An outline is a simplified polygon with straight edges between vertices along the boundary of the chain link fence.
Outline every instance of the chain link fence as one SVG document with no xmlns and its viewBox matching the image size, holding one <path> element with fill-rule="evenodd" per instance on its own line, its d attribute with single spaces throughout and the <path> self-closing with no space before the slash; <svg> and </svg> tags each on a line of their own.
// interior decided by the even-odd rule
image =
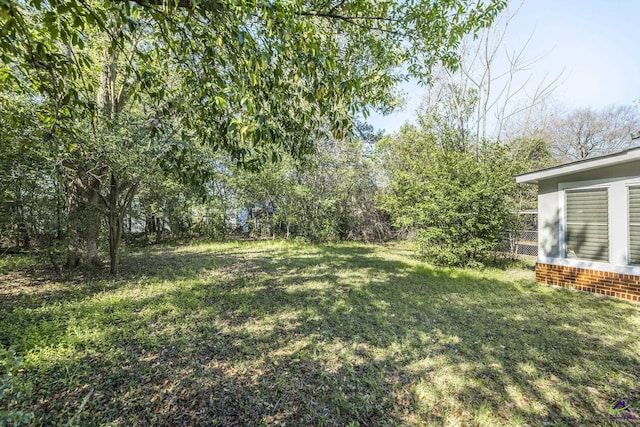
<svg viewBox="0 0 640 427">
<path fill-rule="evenodd" d="M 521 230 L 517 236 L 516 247 L 515 255 L 533 256 L 537 256 L 538 252 L 538 247 L 537 243 L 538 239 L 538 230 Z"/>
<path fill-rule="evenodd" d="M 538 253 L 538 241 L 537 218 L 537 211 L 524 211 L 518 213 L 521 219 L 520 223 L 521 225 L 520 229 L 514 232 L 509 232 L 506 243 L 510 252 L 514 257 L 523 256 L 536 257 Z"/>
</svg>

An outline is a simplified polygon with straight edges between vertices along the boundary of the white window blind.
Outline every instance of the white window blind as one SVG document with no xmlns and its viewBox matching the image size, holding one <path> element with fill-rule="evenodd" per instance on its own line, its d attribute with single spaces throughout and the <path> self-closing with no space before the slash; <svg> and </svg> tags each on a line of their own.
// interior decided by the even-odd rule
<svg viewBox="0 0 640 427">
<path fill-rule="evenodd" d="M 633 186 L 628 189 L 629 221 L 629 264 L 640 264 L 640 186 Z"/>
<path fill-rule="evenodd" d="M 609 262 L 609 254 L 608 191 L 605 187 L 598 189 L 572 190 L 566 192 L 565 215 L 565 233 L 566 257 L 587 260 Z"/>
</svg>

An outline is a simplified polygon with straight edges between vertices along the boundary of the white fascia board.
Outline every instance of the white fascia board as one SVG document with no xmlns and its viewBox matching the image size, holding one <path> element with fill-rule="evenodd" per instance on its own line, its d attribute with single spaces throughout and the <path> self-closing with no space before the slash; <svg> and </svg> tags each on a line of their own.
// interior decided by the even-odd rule
<svg viewBox="0 0 640 427">
<path fill-rule="evenodd" d="M 542 180 L 558 177 L 575 173 L 587 171 L 609 166 L 625 163 L 640 159 L 640 148 L 637 148 L 592 159 L 588 159 L 555 167 L 532 172 L 517 176 L 516 183 L 537 183 Z"/>
</svg>

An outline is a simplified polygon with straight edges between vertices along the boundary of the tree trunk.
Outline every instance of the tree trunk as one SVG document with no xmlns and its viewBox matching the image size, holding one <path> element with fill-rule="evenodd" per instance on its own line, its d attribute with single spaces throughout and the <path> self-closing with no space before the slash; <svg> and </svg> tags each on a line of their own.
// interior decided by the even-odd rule
<svg viewBox="0 0 640 427">
<path fill-rule="evenodd" d="M 98 238 L 100 227 L 100 212 L 98 208 L 99 198 L 98 192 L 102 183 L 96 178 L 87 176 L 89 174 L 82 173 L 69 185 L 68 194 L 68 232 L 69 236 L 67 261 L 65 266 L 73 268 L 80 266 L 97 266 L 101 265 L 98 253 Z"/>
<path fill-rule="evenodd" d="M 125 215 L 131 203 L 138 185 L 120 181 L 115 171 L 112 171 L 110 175 L 109 193 L 105 201 L 107 205 L 109 228 L 110 274 L 115 275 L 118 271 L 118 256 L 122 235 Z"/>
<path fill-rule="evenodd" d="M 20 239 L 22 248 L 26 250 L 30 249 L 30 237 L 26 224 L 22 222 L 18 224 L 18 231 L 20 235 Z"/>
<path fill-rule="evenodd" d="M 61 192 L 57 186 L 56 197 L 56 240 L 60 241 L 62 238 L 62 226 L 63 218 L 62 213 Z"/>
<path fill-rule="evenodd" d="M 159 243 L 161 240 L 162 233 L 163 227 L 163 222 L 160 217 L 156 217 L 156 222 L 155 226 L 156 234 L 156 238 L 155 243 Z"/>
<path fill-rule="evenodd" d="M 128 198 L 122 206 L 118 201 L 123 188 L 113 170 L 110 175 L 110 187 L 107 200 L 101 192 L 108 168 L 104 162 L 94 163 L 95 159 L 87 158 L 75 165 L 78 174 L 71 183 L 68 190 L 69 247 L 66 265 L 70 267 L 100 265 L 97 245 L 101 222 L 100 203 L 106 207 L 109 224 L 109 235 L 111 266 L 112 273 L 117 267 L 117 253 L 120 242 L 124 212 L 129 202 Z M 106 47 L 103 56 L 103 66 L 96 100 L 96 104 L 108 124 L 117 118 L 128 98 L 127 85 L 122 85 L 119 92 L 116 88 L 118 71 L 117 67 L 119 50 Z M 134 192 L 135 185 L 129 186 Z"/>
<path fill-rule="evenodd" d="M 110 273 L 114 275 L 118 273 L 118 256 L 120 244 L 121 242 L 122 222 L 120 217 L 117 213 L 115 214 L 110 213 L 109 218 L 109 233 L 110 255 Z"/>
<path fill-rule="evenodd" d="M 122 227 L 122 222 L 120 219 L 120 213 L 118 209 L 118 203 L 120 188 L 117 178 L 113 172 L 111 174 L 108 198 L 109 207 L 108 208 L 109 236 L 110 258 L 110 273 L 113 275 L 117 274 L 118 260 L 118 253 L 120 244 Z"/>
</svg>

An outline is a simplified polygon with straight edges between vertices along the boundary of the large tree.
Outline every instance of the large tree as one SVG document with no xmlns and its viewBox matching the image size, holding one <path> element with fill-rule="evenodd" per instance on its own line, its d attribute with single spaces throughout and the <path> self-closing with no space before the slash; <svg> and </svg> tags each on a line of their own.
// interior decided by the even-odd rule
<svg viewBox="0 0 640 427">
<path fill-rule="evenodd" d="M 579 160 L 621 150 L 630 147 L 634 144 L 631 136 L 640 130 L 640 116 L 633 106 L 610 106 L 599 110 L 591 108 L 580 108 L 571 110 L 552 119 L 550 125 L 547 129 L 548 139 L 552 141 L 553 149 L 558 157 L 564 161 Z"/>
<path fill-rule="evenodd" d="M 71 111 L 69 103 L 77 103 L 96 111 L 94 100 L 83 96 L 80 89 L 86 82 L 68 76 L 82 77 L 83 65 L 92 59 L 88 41 L 97 33 L 108 38 L 108 62 L 119 52 L 123 57 L 122 66 L 134 88 L 150 96 L 154 102 L 168 101 L 180 116 L 186 129 L 206 141 L 229 151 L 241 161 L 259 164 L 278 154 L 282 148 L 298 157 L 312 148 L 311 135 L 322 133 L 328 120 L 334 129 L 348 122 L 350 115 L 368 106 L 386 107 L 391 99 L 389 91 L 402 76 L 400 64 L 419 78 L 427 78 L 434 62 L 455 65 L 457 43 L 465 34 L 490 23 L 505 2 L 479 3 L 461 0 L 380 1 L 376 0 L 302 1 L 150 1 L 126 2 L 50 1 L 7 1 L 0 5 L 1 28 L 0 55 L 3 77 L 20 79 L 51 98 L 55 105 L 56 119 Z M 117 108 L 132 95 L 115 93 Z M 168 73 L 174 75 L 173 84 L 167 84 Z"/>
<path fill-rule="evenodd" d="M 433 70 L 433 83 L 426 92 L 421 108 L 429 116 L 438 115 L 438 125 L 456 129 L 456 139 L 462 144 L 461 149 L 468 145 L 474 145 L 479 148 L 484 140 L 493 139 L 502 142 L 508 141 L 512 136 L 505 132 L 510 128 L 517 138 L 527 132 L 529 117 L 547 101 L 559 84 L 561 76 L 544 76 L 540 79 L 530 73 L 531 67 L 543 57 L 530 53 L 529 42 L 533 37 L 533 32 L 526 42 L 518 46 L 513 46 L 510 34 L 512 23 L 523 5 L 522 1 L 501 11 L 491 27 L 483 28 L 479 33 L 465 36 L 459 45 L 460 66 L 453 70 L 443 65 Z M 519 125 L 514 133 L 514 121 Z"/>
<path fill-rule="evenodd" d="M 331 133 L 338 136 L 347 130 L 354 114 L 373 108 L 384 109 L 393 103 L 392 87 L 408 73 L 426 80 L 434 63 L 456 64 L 456 46 L 463 35 L 488 25 L 506 2 L 499 0 L 487 3 L 453 0 L 379 1 L 375 0 L 219 1 L 73 1 L 10 0 L 0 3 L 0 80 L 19 88 L 38 103 L 47 114 L 43 122 L 47 139 L 67 153 L 60 162 L 67 174 L 70 246 L 68 264 L 96 262 L 100 211 L 108 216 L 113 272 L 124 211 L 132 199 L 139 173 L 131 170 L 132 158 L 140 166 L 142 153 L 166 165 L 156 154 L 165 153 L 177 159 L 176 169 L 184 171 L 184 165 L 179 164 L 185 150 L 203 144 L 228 153 L 238 164 L 255 169 L 288 153 L 298 160 L 314 150 L 314 142 Z M 189 170 L 194 181 L 206 178 L 200 171 Z"/>
</svg>

